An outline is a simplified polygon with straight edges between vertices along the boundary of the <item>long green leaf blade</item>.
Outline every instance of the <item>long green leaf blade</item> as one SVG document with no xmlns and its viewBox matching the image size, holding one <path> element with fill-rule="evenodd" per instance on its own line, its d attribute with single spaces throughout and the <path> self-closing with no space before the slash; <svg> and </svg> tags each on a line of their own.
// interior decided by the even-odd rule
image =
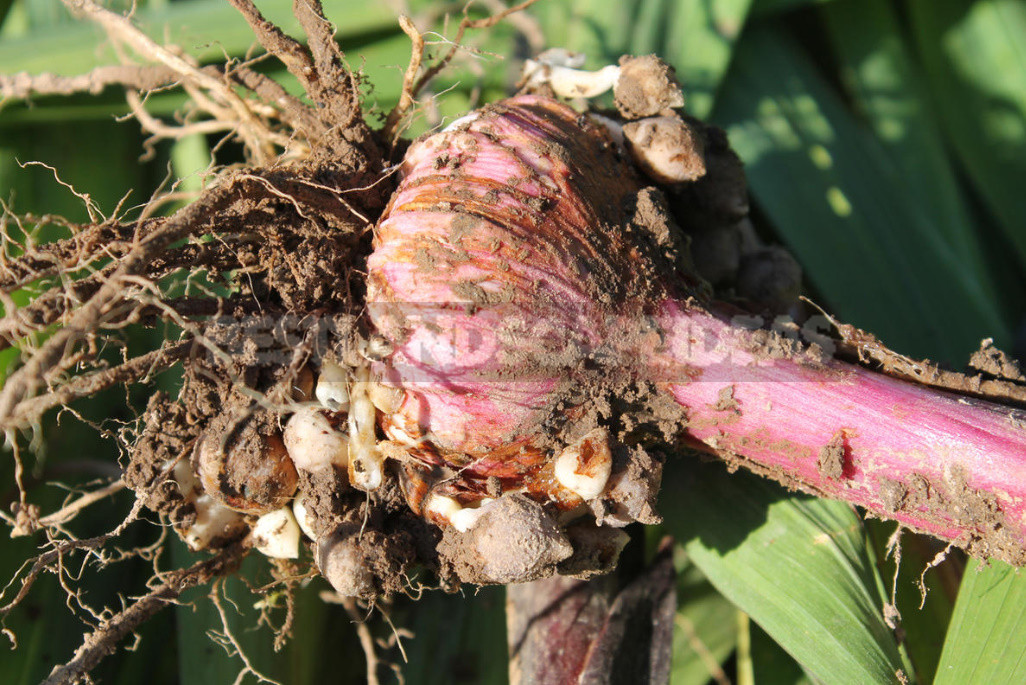
<svg viewBox="0 0 1026 685">
<path fill-rule="evenodd" d="M 712 108 L 715 97 L 734 51 L 735 44 L 745 23 L 752 0 L 723 0 L 713 3 L 702 0 L 683 0 L 671 5 L 667 21 L 669 25 L 665 47 L 660 54 L 675 65 L 687 93 L 687 108 L 690 113 L 701 118 L 707 117 Z"/>
<path fill-rule="evenodd" d="M 760 685 L 812 685 L 812 682 L 802 669 L 800 665 L 789 655 L 757 624 L 752 623 L 751 628 L 751 655 L 754 668 L 756 682 Z"/>
<path fill-rule="evenodd" d="M 615 60 L 626 51 L 628 41 L 632 36 L 639 6 L 651 4 L 653 0 L 630 0 L 626 2 L 609 3 L 602 0 L 553 0 L 533 5 L 529 12 L 537 18 L 545 34 L 547 45 L 583 53 L 587 56 L 589 68 L 597 67 Z"/>
<path fill-rule="evenodd" d="M 812 65 L 810 58 L 792 46 L 783 27 L 772 23 L 753 26 L 739 45 L 733 68 L 724 84 L 712 119 L 726 126 L 734 146 L 745 162 L 752 194 L 805 269 L 808 278 L 842 319 L 879 334 L 883 340 L 907 353 L 961 363 L 984 334 L 1005 342 L 1010 339 L 1009 326 L 998 314 L 989 295 L 963 266 L 961 255 L 950 246 L 922 208 L 909 202 L 911 192 L 899 169 L 867 129 L 858 122 Z"/>
<path fill-rule="evenodd" d="M 227 3 L 202 0 L 170 3 L 165 9 L 138 12 L 133 21 L 159 43 L 168 42 L 179 45 L 200 61 L 223 60 L 225 54 L 242 55 L 257 42 L 242 16 Z M 96 25 L 83 21 L 72 23 L 28 34 L 23 38 L 0 42 L 0 71 L 11 73 L 25 71 L 31 73 L 49 72 L 66 75 L 79 74 L 101 65 L 118 63 L 107 38 Z M 382 31 L 399 31 L 394 12 L 384 3 L 355 4 L 346 0 L 326 0 L 323 4 L 328 18 L 338 26 L 338 36 L 346 49 L 346 38 Z M 290 34 L 302 38 L 302 32 L 291 12 L 290 3 L 261 2 L 265 17 Z"/>
<path fill-rule="evenodd" d="M 737 642 L 737 636 L 733 621 L 737 610 L 727 599 L 717 592 L 697 567 L 686 558 L 686 554 L 679 547 L 675 554 L 675 565 L 678 571 L 677 583 L 678 609 L 675 618 L 671 682 L 684 684 L 705 682 L 722 672 L 721 665 L 734 650 Z"/>
<path fill-rule="evenodd" d="M 900 170 L 909 192 L 908 201 L 921 207 L 951 248 L 962 256 L 964 268 L 971 271 L 989 297 L 994 297 L 995 290 L 982 258 L 979 234 L 975 229 L 953 166 L 945 148 L 940 123 L 927 95 L 927 89 L 902 34 L 897 13 L 889 0 L 844 0 L 830 3 L 822 9 L 833 44 L 841 60 L 841 71 L 859 108 L 869 121 L 877 138 Z"/>
<path fill-rule="evenodd" d="M 1022 611 L 1026 603 L 1026 575 L 1004 563 L 991 561 L 986 568 L 974 559 L 966 569 L 938 669 L 935 685 L 961 685 L 965 683 L 1026 683 L 1026 612 Z"/>
<path fill-rule="evenodd" d="M 981 0 L 972 3 L 908 0 L 909 15 L 926 71 L 933 84 L 933 94 L 945 125 L 949 141 L 963 163 L 976 191 L 999 220 L 1018 252 L 1021 264 L 1026 264 L 1026 195 L 1022 191 L 1026 176 L 1026 4 L 1018 0 Z"/>
<path fill-rule="evenodd" d="M 728 474 L 720 464 L 672 463 L 665 479 L 661 507 L 668 528 L 717 589 L 746 613 L 817 679 L 825 683 L 894 683 L 897 671 L 909 672 L 890 630 L 884 623 L 882 585 L 864 537 L 861 521 L 850 506 L 838 502 L 788 495 L 780 486 L 745 473 Z"/>
<path fill-rule="evenodd" d="M 436 591 L 425 593 L 411 609 L 401 624 L 412 629 L 413 637 L 405 641 L 408 662 L 403 669 L 406 681 L 412 685 L 443 685 L 456 682 L 471 682 L 483 685 L 500 685 L 507 682 L 507 651 L 504 610 L 505 602 L 503 589 L 495 587 L 483 587 L 471 596 L 452 595 Z"/>
</svg>

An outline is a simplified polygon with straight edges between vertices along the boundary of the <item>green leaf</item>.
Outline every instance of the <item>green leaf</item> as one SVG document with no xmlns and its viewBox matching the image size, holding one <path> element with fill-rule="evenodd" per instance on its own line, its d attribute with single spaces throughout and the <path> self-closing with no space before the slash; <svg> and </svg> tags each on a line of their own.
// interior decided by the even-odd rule
<svg viewBox="0 0 1026 685">
<path fill-rule="evenodd" d="M 737 635 L 734 624 L 736 609 L 726 598 L 719 594 L 696 566 L 688 560 L 682 549 L 678 547 L 675 556 L 675 565 L 678 571 L 677 582 L 678 611 L 675 617 L 671 682 L 683 684 L 707 682 L 734 650 L 737 642 Z"/>
<path fill-rule="evenodd" d="M 640 55 L 647 54 L 656 54 L 665 58 L 664 49 L 667 40 L 668 24 L 667 18 L 673 11 L 673 5 L 671 0 L 643 0 L 639 5 L 632 23 L 632 31 L 629 41 L 629 49 L 632 54 Z"/>
<path fill-rule="evenodd" d="M 794 47 L 783 25 L 763 22 L 752 26 L 739 45 L 732 69 L 721 90 L 712 120 L 727 127 L 732 143 L 745 162 L 751 190 L 761 208 L 804 267 L 807 278 L 826 299 L 826 305 L 843 320 L 874 332 L 889 344 L 909 354 L 962 363 L 984 334 L 1007 343 L 1011 336 L 993 301 L 922 207 L 909 200 L 916 195 L 897 166 L 873 135 L 846 110 L 840 99 L 817 72 L 811 58 Z"/>
<path fill-rule="evenodd" d="M 99 120 L 107 121 L 130 113 L 123 94 L 113 90 L 97 96 L 81 94 L 63 97 L 35 98 L 31 103 L 15 102 L 0 108 L 0 129 L 15 129 L 26 124 L 36 125 Z M 365 100 L 367 107 L 377 106 L 387 111 L 398 100 L 402 81 L 402 70 L 409 57 L 410 43 L 405 34 L 381 36 L 370 42 L 353 41 L 347 54 L 348 61 L 362 72 L 373 87 Z M 169 117 L 182 108 L 188 101 L 186 94 L 179 90 L 153 93 L 146 101 L 147 111 L 156 116 Z M 301 94 L 301 87 L 283 67 L 267 69 L 266 75 L 280 83 L 293 94 Z M 130 120 L 123 124 L 126 130 L 138 131 L 138 125 Z M 499 79 L 488 77 L 487 81 L 491 86 Z"/>
<path fill-rule="evenodd" d="M 1026 683 L 1026 614 L 1022 611 L 1026 603 L 1026 574 L 1001 562 L 991 561 L 985 565 L 973 559 L 966 569 L 938 669 L 935 685 L 960 685 L 964 683 Z"/>
<path fill-rule="evenodd" d="M 53 574 L 43 572 L 20 604 L 4 620 L 4 627 L 13 631 L 18 648 L 13 648 L 6 635 L 0 642 L 0 682 L 13 685 L 29 685 L 43 680 L 53 667 L 70 659 L 92 626 L 82 620 L 86 615 L 69 596 Z M 65 573 L 75 578 L 69 581 L 91 607 L 120 608 L 122 599 L 145 594 L 144 580 L 152 566 L 140 560 L 117 563 L 101 568 L 95 563 L 83 565 L 84 554 L 75 552 L 65 559 Z M 168 661 L 164 642 L 142 641 L 133 652 L 125 650 L 122 643 L 118 655 L 101 664 L 94 673 L 99 681 L 113 683 L 147 682 L 153 685 L 169 685 L 175 681 L 162 673 Z M 83 538 L 111 530 L 129 509 L 131 495 L 123 493 L 111 501 L 94 504 L 87 513 L 72 523 L 71 528 Z M 46 540 L 41 533 L 15 539 L 7 538 L 6 531 L 0 546 L 0 588 L 5 586 L 25 560 L 33 560 Z M 40 506 L 43 513 L 55 512 L 64 502 L 68 492 L 61 488 L 41 486 L 30 489 L 30 501 Z M 151 544 L 156 534 L 151 528 L 133 525 L 119 541 L 123 549 Z M 51 461 L 73 466 L 83 452 L 61 447 L 58 440 L 51 451 Z M 95 433 L 86 428 L 75 442 L 75 449 L 97 453 L 111 445 L 97 447 Z M 24 573 L 0 597 L 0 605 L 6 605 L 18 592 Z M 0 477 L 0 484 L 7 493 L 13 485 L 13 469 L 7 469 Z M 48 422 L 42 429 L 56 434 L 69 432 L 69 424 L 54 425 Z M 168 619 L 158 615 L 147 628 L 167 631 Z M 31 457 L 23 454 L 27 466 L 31 468 Z M 101 402 L 95 402 L 93 408 L 103 410 Z"/>
<path fill-rule="evenodd" d="M 896 672 L 909 670 L 883 617 L 882 584 L 866 544 L 861 522 L 851 507 L 843 503 L 787 494 L 780 486 L 743 472 L 728 474 L 722 464 L 699 463 L 694 456 L 683 455 L 668 465 L 660 508 L 668 527 L 713 585 L 764 629 L 814 677 L 826 683 L 894 683 Z"/>
<path fill-rule="evenodd" d="M 244 667 L 240 657 L 230 654 L 213 636 L 223 633 L 223 625 L 214 603 L 206 596 L 210 591 L 210 586 L 202 586 L 183 593 L 181 605 L 174 608 L 176 619 L 176 642 L 180 682 L 198 685 L 231 683 Z M 251 630 L 255 625 L 254 596 L 237 578 L 230 578 L 226 583 L 224 594 L 228 597 L 221 600 L 231 630 L 246 655 L 258 670 L 273 678 L 281 675 L 278 669 L 267 672 L 270 637 L 268 630 Z M 189 551 L 175 535 L 171 543 L 171 557 L 175 567 L 182 568 L 197 561 L 202 557 Z M 251 573 L 257 560 L 248 558 L 244 564 L 245 570 Z"/>
<path fill-rule="evenodd" d="M 547 45 L 584 53 L 588 59 L 588 68 L 596 68 L 615 61 L 626 52 L 628 42 L 631 38 L 638 7 L 652 4 L 654 0 L 633 0 L 611 3 L 604 0 L 549 0 L 535 5 L 529 10 L 539 21 L 545 33 Z"/>
<path fill-rule="evenodd" d="M 54 664 L 72 653 L 80 638 L 74 631 L 65 629 L 73 624 L 65 604 L 66 597 L 54 578 L 44 574 L 33 587 L 29 596 L 4 619 L 4 627 L 14 635 L 17 646 L 13 646 L 7 634 L 0 645 L 0 682 L 22 685 L 39 682 Z M 0 559 L 0 574 L 4 586 L 12 578 L 22 562 L 38 553 L 36 540 L 23 538 L 16 540 L 5 540 L 3 544 L 4 553 Z M 0 596 L 1 603 L 5 605 L 18 593 L 17 582 Z"/>
<path fill-rule="evenodd" d="M 210 148 L 204 135 L 192 134 L 175 141 L 172 145 L 170 155 L 174 174 L 180 181 L 180 187 L 183 192 L 196 193 L 202 190 L 203 182 L 202 174 L 209 169 L 212 162 L 212 157 Z"/>
<path fill-rule="evenodd" d="M 755 680 L 758 685 L 811 685 L 812 681 L 804 672 L 799 664 L 776 643 L 758 624 L 753 623 L 750 628 L 751 636 L 751 652 L 755 675 Z"/>
<path fill-rule="evenodd" d="M 370 113 L 369 120 L 372 125 L 397 103 L 401 92 L 403 70 L 410 56 L 410 41 L 404 33 L 383 38 L 367 45 L 353 48 L 349 62 L 359 65 L 368 82 L 374 84 L 364 101 L 365 110 Z M 507 76 L 508 65 L 505 61 L 485 56 L 489 60 L 482 75 L 474 75 L 456 66 L 447 69 L 428 85 L 434 94 L 434 111 L 445 122 L 464 114 L 475 106 L 504 97 L 510 80 Z M 501 55 L 509 54 L 513 48 L 512 33 L 507 26 L 496 26 L 488 38 L 486 49 Z M 432 126 L 421 113 L 415 113 L 409 128 L 403 131 L 403 137 L 416 137 Z"/>
<path fill-rule="evenodd" d="M 79 192 L 88 194 L 103 212 L 110 212 L 127 192 L 134 191 L 132 197 L 140 200 L 147 197 L 158 181 L 154 176 L 159 171 L 151 167 L 140 170 L 137 160 L 141 146 L 141 137 L 137 128 L 107 120 L 72 126 L 32 126 L 6 130 L 0 133 L 0 196 L 7 200 L 13 195 L 14 212 L 34 212 L 42 215 L 55 213 L 81 222 L 88 218 L 83 201 L 55 180 L 53 171 L 39 166 L 20 167 L 19 163 L 38 161 L 53 167 L 63 181 L 70 184 Z M 96 173 L 100 159 L 104 173 Z"/>
<path fill-rule="evenodd" d="M 15 0 L 0 0 L 0 27 L 2 27 L 4 23 L 7 18 L 11 8 Z"/>
<path fill-rule="evenodd" d="M 842 61 L 841 71 L 860 110 L 868 119 L 876 136 L 898 168 L 909 191 L 907 201 L 921 208 L 949 247 L 962 257 L 962 266 L 981 286 L 988 299 L 996 299 L 996 290 L 982 256 L 980 233 L 976 230 L 943 140 L 940 123 L 908 45 L 903 39 L 897 14 L 889 0 L 845 0 L 832 3 L 822 9 L 831 39 Z"/>
<path fill-rule="evenodd" d="M 672 5 L 665 20 L 668 25 L 665 47 L 659 52 L 661 56 L 674 64 L 685 89 L 688 113 L 701 118 L 707 117 L 712 108 L 715 97 L 734 51 L 735 44 L 745 23 L 752 0 L 723 0 L 713 3 L 702 0 L 683 0 Z"/>
<path fill-rule="evenodd" d="M 251 589 L 271 581 L 267 558 L 254 554 L 245 560 L 240 570 L 225 580 L 222 604 L 233 636 L 252 665 L 263 674 L 280 682 L 301 685 L 325 682 L 342 683 L 362 683 L 366 667 L 360 644 L 349 617 L 342 607 L 326 604 L 317 594 L 327 586 L 320 578 L 296 590 L 295 622 L 291 637 L 280 652 L 273 651 L 273 633 L 270 627 L 259 623 L 260 611 L 255 605 L 263 598 Z M 176 623 L 175 643 L 177 648 L 179 681 L 191 685 L 219 685 L 232 682 L 245 666 L 233 647 L 223 648 L 223 623 L 212 600 L 208 597 L 210 586 L 200 586 L 183 595 L 183 604 L 174 608 Z M 173 564 L 177 567 L 184 567 L 203 557 L 189 551 L 176 536 L 171 543 Z M 273 618 L 277 625 L 283 620 L 284 608 L 273 609 Z M 283 607 L 284 599 L 270 596 L 269 600 Z"/>
<path fill-rule="evenodd" d="M 1026 4 L 1018 0 L 980 0 L 976 2 L 935 2 L 931 0 L 908 0 L 909 16 L 927 74 L 933 85 L 932 93 L 948 135 L 948 141 L 965 167 L 976 191 L 1001 223 L 1009 239 L 1018 251 L 1020 263 L 1026 267 L 1026 197 L 1022 191 L 1026 173 Z"/>
<path fill-rule="evenodd" d="M 403 640 L 409 661 L 402 668 L 407 683 L 411 685 L 445 685 L 463 682 L 484 685 L 502 685 L 507 682 L 507 652 L 504 609 L 505 605 L 504 590 L 500 587 L 483 587 L 466 596 L 433 591 L 426 593 L 411 607 L 407 620 L 397 619 L 401 625 L 410 629 L 414 637 Z"/>
<path fill-rule="evenodd" d="M 831 0 L 755 0 L 753 10 L 753 14 L 757 16 L 762 16 L 800 9 L 810 6 L 828 2 Z"/>
<path fill-rule="evenodd" d="M 136 24 L 157 41 L 176 44 L 201 61 L 223 60 L 225 54 L 242 55 L 257 42 L 242 16 L 226 3 L 202 0 L 171 3 L 162 9 L 138 11 L 134 19 Z M 25 71 L 31 73 L 49 72 L 66 75 L 79 74 L 101 65 L 118 63 L 107 38 L 96 25 L 84 21 L 76 22 L 28 34 L 23 38 L 0 42 L 0 63 L 6 73 Z M 323 3 L 327 17 L 338 27 L 338 37 L 346 50 L 346 41 L 368 33 L 399 31 L 394 12 L 384 3 L 355 4 L 346 0 L 327 0 Z M 265 17 L 291 35 L 302 38 L 302 32 L 291 11 L 291 3 L 260 2 Z"/>
</svg>

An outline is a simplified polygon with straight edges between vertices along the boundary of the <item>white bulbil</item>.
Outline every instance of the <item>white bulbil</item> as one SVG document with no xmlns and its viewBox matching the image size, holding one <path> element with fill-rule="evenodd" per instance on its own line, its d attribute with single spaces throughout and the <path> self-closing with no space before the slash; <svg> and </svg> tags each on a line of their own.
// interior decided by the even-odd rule
<svg viewBox="0 0 1026 685">
<path fill-rule="evenodd" d="M 324 536 L 318 541 L 315 554 L 318 569 L 340 596 L 347 597 L 361 597 L 370 598 L 377 594 L 377 587 L 369 555 L 374 552 L 361 544 L 360 523 L 342 525 L 332 533 Z"/>
<path fill-rule="evenodd" d="M 336 430 L 325 415 L 315 408 L 302 408 L 290 417 L 284 429 L 283 440 L 287 451 L 297 469 L 308 472 L 317 472 L 331 467 L 346 468 L 348 464 L 349 452 L 349 440 L 346 433 Z"/>
<path fill-rule="evenodd" d="M 585 55 L 560 48 L 545 50 L 534 59 L 525 61 L 522 74 L 522 81 L 525 86 L 549 86 L 557 95 L 570 98 L 579 97 L 591 98 L 602 94 L 612 89 L 619 79 L 621 70 L 619 66 L 609 65 L 593 72 L 580 69 L 585 63 Z"/>
<path fill-rule="evenodd" d="M 201 485 L 189 459 L 182 458 L 175 463 L 172 469 L 171 476 L 178 483 L 180 492 L 188 500 L 195 496 L 196 493 L 200 491 Z"/>
<path fill-rule="evenodd" d="M 612 457 L 609 445 L 610 436 L 605 428 L 595 428 L 575 443 L 563 449 L 557 457 L 554 464 L 554 474 L 557 481 L 564 487 L 573 492 L 586 501 L 597 498 L 604 492 L 612 471 Z"/>
<path fill-rule="evenodd" d="M 454 513 L 462 509 L 462 505 L 455 499 L 447 496 L 432 493 L 429 497 L 424 507 L 425 514 L 434 514 L 448 521 Z"/>
<path fill-rule="evenodd" d="M 192 549 L 196 551 L 204 549 L 216 538 L 231 533 L 245 524 L 241 514 L 212 499 L 209 495 L 203 494 L 195 498 L 194 503 L 196 518 L 194 523 L 182 531 L 182 536 L 187 545 Z"/>
<path fill-rule="evenodd" d="M 460 532 L 466 532 L 472 529 L 486 512 L 490 504 L 494 501 L 490 498 L 484 498 L 477 507 L 464 507 L 452 514 L 450 521 L 453 527 Z"/>
<path fill-rule="evenodd" d="M 253 527 L 252 534 L 255 549 L 272 558 L 293 559 L 299 556 L 300 527 L 290 507 L 284 507 L 259 517 Z"/>
<path fill-rule="evenodd" d="M 194 551 L 205 549 L 217 538 L 231 536 L 241 531 L 246 526 L 242 515 L 215 500 L 203 492 L 201 484 L 189 459 L 181 459 L 172 467 L 171 476 L 177 483 L 185 501 L 194 505 L 195 519 L 191 526 L 177 528 L 184 542 Z"/>
<path fill-rule="evenodd" d="M 473 507 L 464 507 L 455 499 L 444 495 L 432 494 L 425 505 L 425 514 L 434 514 L 447 521 L 455 529 L 460 532 L 466 532 L 473 528 L 480 518 L 487 510 L 488 506 L 496 500 L 490 498 L 483 498 L 478 505 Z"/>
<path fill-rule="evenodd" d="M 302 532 L 309 539 L 316 542 L 317 538 L 316 534 L 314 530 L 312 517 L 305 504 L 305 496 L 299 495 L 293 502 L 293 514 Z"/>
<path fill-rule="evenodd" d="M 333 361 L 325 360 L 322 364 L 320 374 L 315 389 L 315 397 L 326 409 L 335 412 L 348 410 L 350 399 L 349 394 L 347 373 L 345 369 Z"/>
</svg>

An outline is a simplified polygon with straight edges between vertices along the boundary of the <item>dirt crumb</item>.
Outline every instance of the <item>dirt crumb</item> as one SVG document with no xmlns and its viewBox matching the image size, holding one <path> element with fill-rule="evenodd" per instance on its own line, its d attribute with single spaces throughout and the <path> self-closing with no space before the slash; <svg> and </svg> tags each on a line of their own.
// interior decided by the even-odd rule
<svg viewBox="0 0 1026 685">
<path fill-rule="evenodd" d="M 226 411 L 214 417 L 198 442 L 195 465 L 205 492 L 232 508 L 257 513 L 264 513 L 282 507 L 295 493 L 298 481 L 298 474 L 292 461 L 288 456 L 278 428 L 278 417 L 272 413 L 247 409 L 240 411 Z"/>
<path fill-rule="evenodd" d="M 510 494 L 501 498 L 488 508 L 475 525 L 464 534 L 447 527 L 438 548 L 443 566 L 447 567 L 461 582 L 483 584 L 527 582 L 552 575 L 559 563 L 571 557 L 575 551 L 566 535 L 539 504 L 519 494 Z"/>
<path fill-rule="evenodd" d="M 662 522 L 662 517 L 657 513 L 656 508 L 661 482 L 664 459 L 639 445 L 628 448 L 622 448 L 614 452 L 614 464 L 607 491 L 603 497 L 590 503 L 598 523 L 603 526 L 621 527 L 637 521 L 645 524 L 654 525 Z"/>
<path fill-rule="evenodd" d="M 969 363 L 969 367 L 993 377 L 1022 383 L 1026 383 L 1026 378 L 1018 362 L 1012 358 L 1006 353 L 995 346 L 992 337 L 982 340 L 980 349 L 972 354 Z"/>
<path fill-rule="evenodd" d="M 740 413 L 740 406 L 734 395 L 735 387 L 732 385 L 723 388 L 719 391 L 716 404 L 715 403 L 714 408 L 719 411 L 731 411 L 736 413 Z"/>
<path fill-rule="evenodd" d="M 880 478 L 878 482 L 879 486 L 879 494 L 885 509 L 893 513 L 898 511 L 904 507 L 905 502 L 907 495 L 907 488 L 899 481 L 887 478 Z"/>
<path fill-rule="evenodd" d="M 711 294 L 711 289 L 700 276 L 693 260 L 688 236 L 681 230 L 670 211 L 665 195 L 660 189 L 649 186 L 640 189 L 633 198 L 633 205 L 630 209 L 630 219 L 627 225 L 636 245 L 650 245 L 648 250 L 654 259 L 638 260 L 638 264 L 654 265 L 655 270 L 650 276 L 659 278 L 664 281 L 674 280 L 683 282 L 685 292 L 693 292 L 697 295 L 706 296 Z"/>
<path fill-rule="evenodd" d="M 404 580 L 407 568 L 414 558 L 414 550 L 408 535 L 400 530 L 385 532 L 368 528 L 356 522 L 341 525 L 330 535 L 323 537 L 317 544 L 316 555 L 318 568 L 339 594 L 349 597 L 373 598 L 381 594 L 390 594 L 404 590 Z"/>
<path fill-rule="evenodd" d="M 802 268 L 789 252 L 777 246 L 768 246 L 743 256 L 738 266 L 737 291 L 739 296 L 746 299 L 757 307 L 763 308 L 774 314 L 782 314 L 787 312 L 799 298 L 802 279 Z"/>
<path fill-rule="evenodd" d="M 158 513 L 166 515 L 173 524 L 189 525 L 195 517 L 193 504 L 187 503 L 175 479 L 162 476 L 170 465 L 182 460 L 188 461 L 198 433 L 197 427 L 188 425 L 185 408 L 171 401 L 165 393 L 157 392 L 150 399 L 144 418 L 144 428 L 132 454 L 132 458 L 125 468 L 123 477 L 128 487 L 138 492 L 148 492 L 147 506 Z M 154 487 L 160 478 L 164 479 Z"/>
<path fill-rule="evenodd" d="M 817 464 L 818 473 L 825 478 L 836 480 L 841 479 L 844 473 L 846 461 L 846 447 L 843 431 L 837 431 L 829 444 L 820 449 Z"/>
<path fill-rule="evenodd" d="M 621 115 L 628 119 L 634 119 L 672 113 L 673 109 L 683 107 L 684 98 L 673 68 L 654 55 L 636 56 L 623 56 L 620 60 L 621 75 L 614 89 L 614 101 Z"/>
<path fill-rule="evenodd" d="M 587 519 L 569 525 L 565 531 L 574 551 L 571 557 L 558 564 L 558 572 L 563 575 L 584 579 L 608 573 L 616 567 L 620 553 L 629 541 L 629 536 L 622 529 L 597 526 L 594 521 Z"/>
</svg>

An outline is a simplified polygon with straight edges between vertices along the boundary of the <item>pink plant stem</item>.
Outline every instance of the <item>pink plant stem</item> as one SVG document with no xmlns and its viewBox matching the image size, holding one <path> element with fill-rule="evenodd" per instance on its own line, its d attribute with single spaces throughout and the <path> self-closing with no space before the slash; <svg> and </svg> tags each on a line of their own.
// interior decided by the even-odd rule
<svg viewBox="0 0 1026 685">
<path fill-rule="evenodd" d="M 687 408 L 689 436 L 717 454 L 804 491 L 861 505 L 874 515 L 890 519 L 981 553 L 1023 564 L 1026 539 L 1026 414 L 1006 407 L 930 389 L 832 359 L 819 362 L 766 352 L 764 341 L 747 329 L 734 327 L 703 310 L 668 299 L 658 314 L 665 341 L 652 366 L 679 403 Z"/>
</svg>

